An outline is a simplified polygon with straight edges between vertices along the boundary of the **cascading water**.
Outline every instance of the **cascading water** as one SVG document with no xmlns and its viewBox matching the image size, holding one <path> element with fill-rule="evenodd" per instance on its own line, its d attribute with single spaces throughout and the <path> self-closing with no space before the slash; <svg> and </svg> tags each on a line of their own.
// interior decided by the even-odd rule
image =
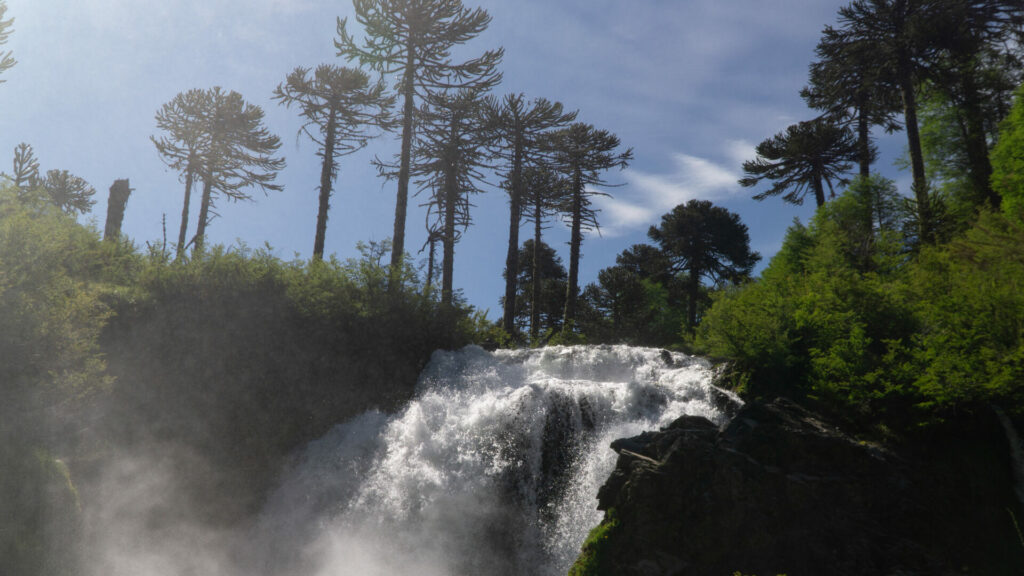
<svg viewBox="0 0 1024 576">
<path fill-rule="evenodd" d="M 615 455 L 608 447 L 612 440 L 664 426 L 683 414 L 700 415 L 722 424 L 727 418 L 720 407 L 725 394 L 711 385 L 712 368 L 706 361 L 663 351 L 622 346 L 600 346 L 488 352 L 476 347 L 436 353 L 420 378 L 415 397 L 402 412 L 392 415 L 370 412 L 342 425 L 309 446 L 266 509 L 260 541 L 267 542 L 258 570 L 276 573 L 367 576 L 533 575 L 566 574 L 587 533 L 602 517 L 595 507 L 597 490 L 614 467 Z M 297 552 L 282 554 L 282 542 L 307 542 Z"/>
</svg>

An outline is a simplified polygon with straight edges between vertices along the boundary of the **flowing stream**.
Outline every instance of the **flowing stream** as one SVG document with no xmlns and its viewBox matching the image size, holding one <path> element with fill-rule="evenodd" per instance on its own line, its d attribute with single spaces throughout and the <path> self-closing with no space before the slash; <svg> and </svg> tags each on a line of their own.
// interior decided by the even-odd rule
<svg viewBox="0 0 1024 576">
<path fill-rule="evenodd" d="M 489 353 L 477 347 L 436 354 L 421 376 L 414 399 L 398 414 L 369 412 L 339 426 L 307 447 L 268 505 L 253 541 L 264 542 L 260 553 L 251 553 L 252 573 L 351 576 L 551 575 L 567 573 L 589 530 L 600 521 L 595 494 L 613 468 L 616 456 L 608 445 L 615 439 L 662 427 L 684 414 L 701 415 L 721 424 L 728 418 L 719 407 L 731 398 L 711 385 L 712 370 L 707 361 L 664 351 L 623 346 L 577 346 Z"/>
</svg>

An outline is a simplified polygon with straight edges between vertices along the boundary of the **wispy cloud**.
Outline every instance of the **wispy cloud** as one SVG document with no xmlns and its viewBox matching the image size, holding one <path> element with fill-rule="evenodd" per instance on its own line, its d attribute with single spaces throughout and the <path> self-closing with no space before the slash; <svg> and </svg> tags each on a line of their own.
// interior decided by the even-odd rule
<svg viewBox="0 0 1024 576">
<path fill-rule="evenodd" d="M 652 173 L 631 169 L 625 170 L 625 178 L 628 182 L 628 192 L 619 195 L 615 198 L 597 197 L 594 204 L 602 211 L 602 233 L 609 236 L 618 236 L 655 224 L 658 217 L 678 205 L 694 199 L 717 201 L 733 197 L 738 193 L 739 166 L 743 161 L 753 157 L 753 146 L 743 141 L 727 141 L 723 147 L 724 164 L 701 157 L 678 152 L 672 156 L 674 170 L 668 173 Z"/>
</svg>

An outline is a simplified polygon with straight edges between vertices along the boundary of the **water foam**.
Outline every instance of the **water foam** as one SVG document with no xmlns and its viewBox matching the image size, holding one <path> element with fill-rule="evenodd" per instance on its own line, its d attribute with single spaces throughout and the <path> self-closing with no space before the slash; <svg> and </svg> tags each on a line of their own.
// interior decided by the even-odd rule
<svg viewBox="0 0 1024 576">
<path fill-rule="evenodd" d="M 718 407 L 723 393 L 711 386 L 712 368 L 706 361 L 676 353 L 623 346 L 581 346 L 492 352 L 475 347 L 436 353 L 420 378 L 414 399 L 397 415 L 370 412 L 337 428 L 308 447 L 264 512 L 262 569 L 282 573 L 365 576 L 402 575 L 541 575 L 566 573 L 589 529 L 601 521 L 594 498 L 614 465 L 615 455 L 608 446 L 612 440 L 665 426 L 683 414 L 704 416 L 720 424 L 728 418 Z M 280 549 L 296 542 L 308 543 L 293 553 Z"/>
</svg>

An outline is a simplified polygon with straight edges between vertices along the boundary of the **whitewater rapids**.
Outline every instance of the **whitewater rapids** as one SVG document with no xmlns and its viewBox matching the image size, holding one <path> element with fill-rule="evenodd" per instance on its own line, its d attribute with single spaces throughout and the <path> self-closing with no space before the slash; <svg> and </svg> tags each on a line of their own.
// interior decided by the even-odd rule
<svg viewBox="0 0 1024 576">
<path fill-rule="evenodd" d="M 707 361 L 677 353 L 624 346 L 581 346 L 488 352 L 478 347 L 435 353 L 418 382 L 414 398 L 396 415 L 370 411 L 337 427 L 307 448 L 264 511 L 259 540 L 267 544 L 255 572 L 342 576 L 565 575 L 589 530 L 601 520 L 596 507 L 596 492 L 614 467 L 615 453 L 608 447 L 612 440 L 663 427 L 684 414 L 703 416 L 722 425 L 727 419 L 721 404 L 739 401 L 711 385 L 713 370 Z M 306 543 L 283 552 L 277 542 Z"/>
</svg>

